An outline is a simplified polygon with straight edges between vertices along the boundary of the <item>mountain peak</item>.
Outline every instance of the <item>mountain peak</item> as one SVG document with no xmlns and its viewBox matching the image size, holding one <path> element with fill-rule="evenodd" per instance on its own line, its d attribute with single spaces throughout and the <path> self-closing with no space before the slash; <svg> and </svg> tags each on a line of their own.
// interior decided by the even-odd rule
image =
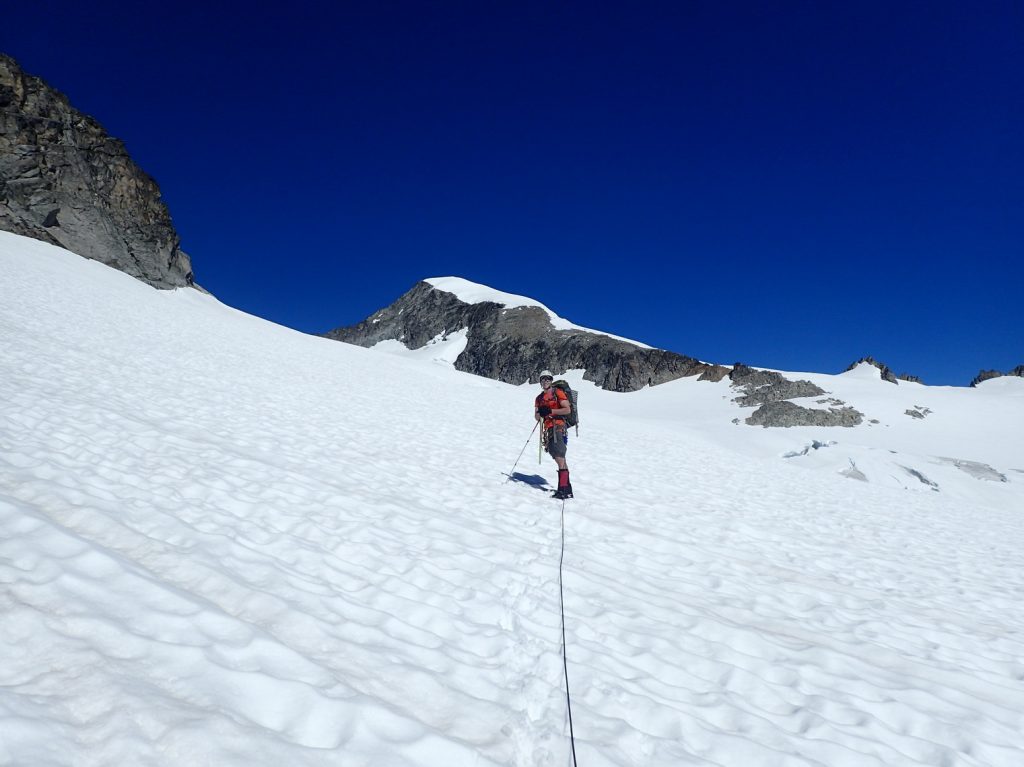
<svg viewBox="0 0 1024 767">
<path fill-rule="evenodd" d="M 560 373 L 570 370 L 584 370 L 584 378 L 608 390 L 631 391 L 683 377 L 700 375 L 709 380 L 722 380 L 728 368 L 703 363 L 691 357 L 657 349 L 627 339 L 575 325 L 534 299 L 501 291 L 457 277 L 437 277 L 421 281 L 399 299 L 356 325 L 338 328 L 326 334 L 328 338 L 368 347 L 384 341 L 396 340 L 415 350 L 430 342 L 466 330 L 467 345 L 455 361 L 456 369 L 515 384 L 534 380 L 544 367 Z"/>
<path fill-rule="evenodd" d="M 883 380 L 896 384 L 900 380 L 912 383 L 923 383 L 919 377 L 908 373 L 902 373 L 898 376 L 885 364 L 876 360 L 871 356 L 866 356 L 852 363 L 847 367 L 845 372 L 848 373 L 862 369 L 866 371 L 867 367 L 875 367 L 878 371 L 877 376 Z"/>
<path fill-rule="evenodd" d="M 450 293 L 464 303 L 469 304 L 494 303 L 509 309 L 516 309 L 526 307 L 533 307 L 541 310 L 547 315 L 552 327 L 557 330 L 578 331 L 602 335 L 642 348 L 649 349 L 654 348 L 640 342 L 601 331 L 577 325 L 561 317 L 541 302 L 525 296 L 504 292 L 479 283 L 473 282 L 460 277 L 450 276 L 449 277 L 429 278 L 423 281 L 438 290 Z"/>
<path fill-rule="evenodd" d="M 500 304 L 508 308 L 513 308 L 521 306 L 538 306 L 550 312 L 543 304 L 531 298 L 506 292 L 456 276 L 426 278 L 422 281 L 435 288 L 452 294 L 465 303 L 472 304 L 488 302 Z"/>
</svg>

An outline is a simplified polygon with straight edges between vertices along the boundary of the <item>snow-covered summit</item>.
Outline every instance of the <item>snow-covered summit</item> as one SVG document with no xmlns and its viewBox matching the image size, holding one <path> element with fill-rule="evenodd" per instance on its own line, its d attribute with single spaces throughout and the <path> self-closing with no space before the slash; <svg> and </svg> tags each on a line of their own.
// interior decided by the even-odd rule
<svg viewBox="0 0 1024 767">
<path fill-rule="evenodd" d="M 325 337 L 351 344 L 399 352 L 396 342 L 412 352 L 444 341 L 453 334 L 463 334 L 465 340 L 454 361 L 456 369 L 514 384 L 535 379 L 542 369 L 561 371 L 583 369 L 586 379 L 613 391 L 632 391 L 684 377 L 703 376 L 705 380 L 720 380 L 728 370 L 676 352 L 655 349 L 637 342 L 580 326 L 561 318 L 537 300 L 497 290 L 456 277 L 441 277 L 417 282 L 410 290 L 357 324 L 340 327 L 328 332 Z"/>
<path fill-rule="evenodd" d="M 461 301 L 472 304 L 484 302 L 491 302 L 500 304 L 508 308 L 514 308 L 522 306 L 534 306 L 542 308 L 553 317 L 558 316 L 540 302 L 530 298 L 501 291 L 482 284 L 470 281 L 460 277 L 450 276 L 429 278 L 423 280 L 436 288 L 453 294 Z"/>
<path fill-rule="evenodd" d="M 498 304 L 510 309 L 522 307 L 536 307 L 542 309 L 548 316 L 555 330 L 572 330 L 603 335 L 646 349 L 654 348 L 638 341 L 577 325 L 561 317 L 541 302 L 531 298 L 498 290 L 485 285 L 454 276 L 429 278 L 423 281 L 437 289 L 454 295 L 461 301 L 468 304 L 490 302 Z"/>
<path fill-rule="evenodd" d="M 866 380 L 883 381 L 883 371 L 877 366 L 869 362 L 861 361 L 842 373 L 838 374 L 847 378 L 859 380 Z"/>
</svg>

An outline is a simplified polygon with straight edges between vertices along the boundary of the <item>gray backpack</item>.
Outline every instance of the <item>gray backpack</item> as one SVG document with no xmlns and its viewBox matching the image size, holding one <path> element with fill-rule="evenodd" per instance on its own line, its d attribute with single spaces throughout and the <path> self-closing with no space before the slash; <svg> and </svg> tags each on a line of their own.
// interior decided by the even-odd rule
<svg viewBox="0 0 1024 767">
<path fill-rule="evenodd" d="M 578 435 L 579 416 L 578 415 L 578 392 L 572 389 L 567 381 L 559 379 L 553 382 L 551 387 L 561 391 L 569 401 L 571 406 L 571 412 L 564 417 L 567 426 L 571 426 L 576 428 L 576 434 Z"/>
</svg>

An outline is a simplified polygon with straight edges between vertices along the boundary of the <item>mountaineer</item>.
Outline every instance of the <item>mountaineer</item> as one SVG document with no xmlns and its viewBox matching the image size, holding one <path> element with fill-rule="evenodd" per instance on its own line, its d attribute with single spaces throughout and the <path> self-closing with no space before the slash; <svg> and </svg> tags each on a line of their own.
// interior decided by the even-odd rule
<svg viewBox="0 0 1024 767">
<path fill-rule="evenodd" d="M 555 461 L 558 467 L 558 486 L 552 497 L 559 499 L 573 498 L 572 486 L 569 480 L 569 471 L 565 460 L 568 439 L 566 417 L 572 414 L 572 402 L 569 395 L 560 386 L 554 385 L 554 376 L 549 370 L 543 370 L 538 379 L 543 391 L 535 398 L 535 419 L 543 424 L 542 440 L 546 450 Z"/>
</svg>

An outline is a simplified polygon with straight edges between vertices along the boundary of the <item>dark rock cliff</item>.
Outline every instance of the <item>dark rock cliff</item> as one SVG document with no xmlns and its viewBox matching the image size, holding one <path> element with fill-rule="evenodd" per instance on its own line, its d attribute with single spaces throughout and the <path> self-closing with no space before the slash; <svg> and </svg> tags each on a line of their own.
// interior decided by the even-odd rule
<svg viewBox="0 0 1024 767">
<path fill-rule="evenodd" d="M 111 266 L 159 288 L 172 288 L 194 284 L 190 259 L 182 249 L 156 182 L 134 164 L 121 141 L 109 136 L 97 121 L 71 107 L 67 98 L 39 78 L 25 74 L 14 59 L 0 53 L 0 229 L 51 243 Z"/>
<path fill-rule="evenodd" d="M 324 335 L 329 338 L 368 347 L 384 340 L 399 340 L 411 349 L 419 348 L 436 337 L 468 329 L 467 346 L 455 363 L 456 369 L 514 384 L 535 382 L 541 369 L 548 368 L 557 374 L 572 369 L 585 369 L 584 378 L 605 389 L 617 391 L 632 391 L 688 376 L 700 375 L 703 380 L 720 381 L 728 372 L 728 368 L 704 363 L 690 357 L 663 350 L 645 348 L 600 334 L 577 330 L 559 330 L 554 328 L 546 312 L 538 307 L 507 308 L 501 304 L 489 302 L 466 304 L 453 294 L 435 288 L 427 282 L 419 282 L 395 302 L 358 324 L 333 330 Z"/>
</svg>

